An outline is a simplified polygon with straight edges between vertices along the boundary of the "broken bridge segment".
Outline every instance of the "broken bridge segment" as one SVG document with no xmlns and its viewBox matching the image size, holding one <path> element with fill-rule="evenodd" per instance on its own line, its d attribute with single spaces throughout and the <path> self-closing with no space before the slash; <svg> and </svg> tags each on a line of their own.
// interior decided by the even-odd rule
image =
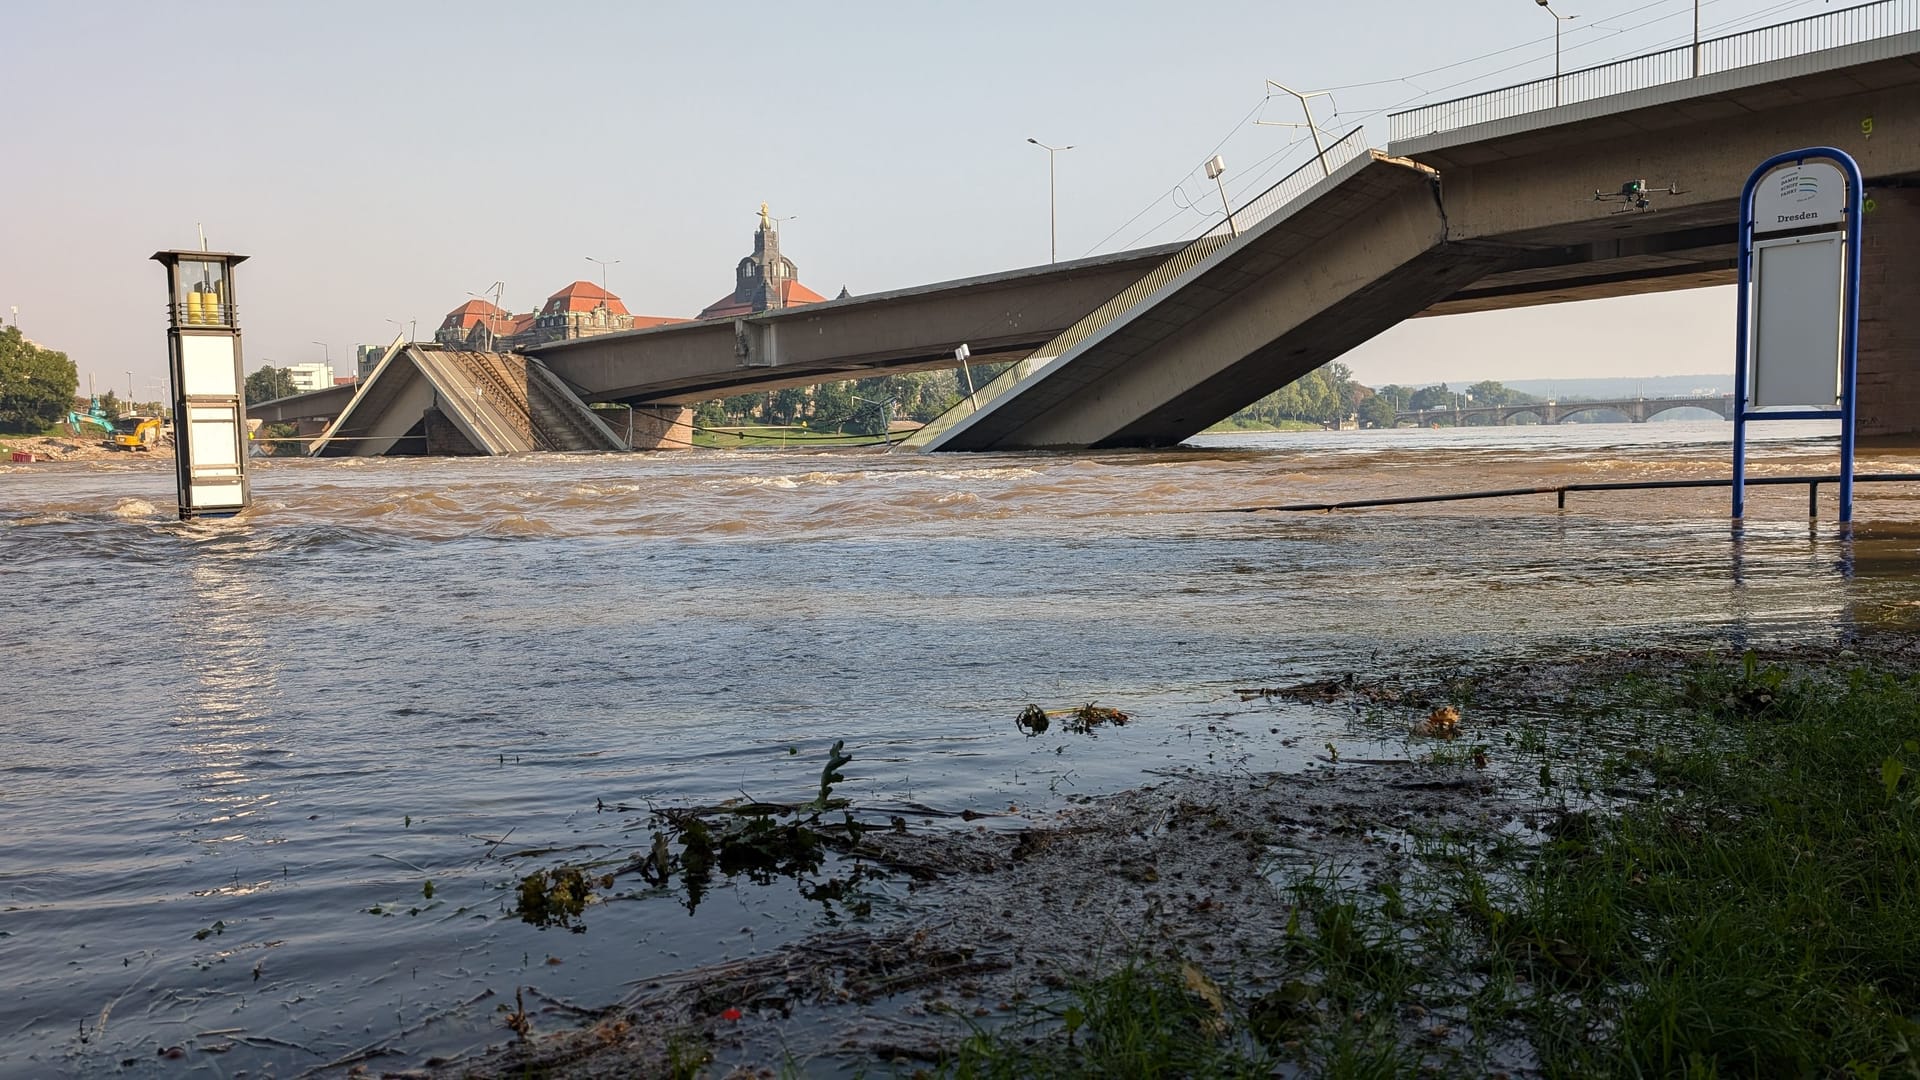
<svg viewBox="0 0 1920 1080">
<path fill-rule="evenodd" d="M 1236 235 L 1224 224 L 1142 282 L 1140 295 L 1113 317 L 991 397 L 957 407 L 955 418 L 924 443 L 926 450 L 982 450 L 1175 445 L 1515 259 L 1518 249 L 1492 242 L 1451 243 L 1438 173 L 1424 166 L 1366 148 L 1358 129 L 1328 151 L 1351 155 L 1342 165 L 1323 171 L 1319 158 L 1235 215 Z M 1279 205 L 1259 217 L 1262 200 Z"/>
<path fill-rule="evenodd" d="M 520 354 L 458 351 L 414 343 L 392 349 L 360 386 L 352 401 L 310 451 L 313 456 L 358 456 L 438 454 L 499 455 L 539 450 L 588 451 L 629 449 L 628 444 L 575 395 L 566 384 L 537 361 Z"/>
</svg>

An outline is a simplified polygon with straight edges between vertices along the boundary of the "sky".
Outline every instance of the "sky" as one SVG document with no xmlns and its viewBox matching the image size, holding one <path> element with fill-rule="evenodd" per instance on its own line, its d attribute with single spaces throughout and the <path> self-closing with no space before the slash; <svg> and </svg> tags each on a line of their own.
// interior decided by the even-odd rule
<svg viewBox="0 0 1920 1080">
<path fill-rule="evenodd" d="M 690 316 L 727 292 L 766 201 L 803 282 L 823 294 L 877 292 L 1047 262 L 1051 219 L 1061 259 L 1192 237 L 1219 220 L 1218 197 L 1201 164 L 1220 152 L 1236 204 L 1310 158 L 1300 103 L 1267 88 L 1266 79 L 1333 95 L 1313 100 L 1316 121 L 1334 134 L 1364 122 L 1376 147 L 1386 143 L 1386 111 L 1553 74 L 1553 20 L 1530 0 L 1380 0 L 1369 5 L 1226 0 L 1188 7 L 1158 0 L 760 3 L 299 3 L 202 1 L 189 6 L 102 1 L 14 6 L 4 21 L 0 70 L 0 312 L 40 344 L 66 351 L 101 388 L 160 398 L 165 381 L 165 279 L 151 252 L 200 245 L 248 254 L 235 283 L 247 368 L 323 360 L 350 374 L 354 344 L 389 341 L 403 323 L 427 338 L 447 311 L 503 281 L 506 307 L 525 312 L 573 280 L 605 280 L 635 313 Z M 1711 372 L 1731 367 L 1732 290 L 1723 289 L 1408 322 L 1348 355 L 1346 361 L 1366 383 Z M 1559 0 L 1566 70 L 1687 41 L 1695 0 Z M 1706 37 L 1832 9 L 1824 0 L 1700 0 Z M 1055 154 L 1057 200 L 1050 220 L 1047 153 L 1027 138 L 1075 148 Z"/>
</svg>

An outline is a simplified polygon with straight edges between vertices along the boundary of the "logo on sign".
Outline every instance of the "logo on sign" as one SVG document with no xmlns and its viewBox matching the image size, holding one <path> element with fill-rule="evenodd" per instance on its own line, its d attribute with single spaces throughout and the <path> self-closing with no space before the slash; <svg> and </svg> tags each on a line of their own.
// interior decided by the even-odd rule
<svg viewBox="0 0 1920 1080">
<path fill-rule="evenodd" d="M 1762 233 L 1840 222 L 1844 217 L 1848 186 L 1845 176 L 1834 166 L 1825 162 L 1807 162 L 1783 167 L 1769 176 L 1756 188 L 1752 220 L 1755 231 Z"/>
<path fill-rule="evenodd" d="M 1781 177 L 1779 190 L 1780 198 L 1803 204 L 1819 196 L 1819 180 L 1817 175 L 1803 172 L 1797 169 L 1791 169 L 1784 172 Z"/>
</svg>

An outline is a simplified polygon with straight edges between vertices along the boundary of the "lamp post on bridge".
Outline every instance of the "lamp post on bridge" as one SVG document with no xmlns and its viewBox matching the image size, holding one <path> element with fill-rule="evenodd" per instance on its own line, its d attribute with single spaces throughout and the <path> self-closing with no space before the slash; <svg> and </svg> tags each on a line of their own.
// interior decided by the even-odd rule
<svg viewBox="0 0 1920 1080">
<path fill-rule="evenodd" d="M 1556 20 L 1555 31 L 1555 66 L 1553 86 L 1555 108 L 1560 105 L 1561 49 L 1561 32 L 1563 23 L 1577 19 L 1579 15 L 1561 15 L 1553 10 L 1550 5 L 1550 0 L 1534 0 L 1538 5 Z"/>
<path fill-rule="evenodd" d="M 1047 151 L 1049 163 L 1049 185 L 1050 263 L 1057 262 L 1057 229 L 1055 167 L 1055 155 L 1059 152 L 1075 148 L 1072 144 L 1055 147 L 1040 141 L 1030 136 L 1026 141 Z"/>
<path fill-rule="evenodd" d="M 1692 74 L 1696 79 L 1700 74 L 1700 0 L 1694 0 L 1693 9 L 1692 60 Z"/>
<path fill-rule="evenodd" d="M 622 260 L 617 259 L 609 260 L 603 260 L 592 257 L 586 257 L 588 261 L 598 264 L 602 271 L 602 286 L 603 296 L 601 300 L 601 307 L 610 311 L 607 300 L 608 292 L 607 286 L 608 278 L 607 270 L 610 265 L 617 264 Z"/>
</svg>

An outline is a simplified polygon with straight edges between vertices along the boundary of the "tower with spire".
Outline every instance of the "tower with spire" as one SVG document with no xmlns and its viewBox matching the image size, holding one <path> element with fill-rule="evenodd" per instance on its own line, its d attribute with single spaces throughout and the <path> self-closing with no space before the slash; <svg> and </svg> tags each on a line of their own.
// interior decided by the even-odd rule
<svg viewBox="0 0 1920 1080">
<path fill-rule="evenodd" d="M 824 297 L 798 282 L 796 265 L 780 252 L 778 228 L 766 202 L 760 206 L 758 229 L 754 233 L 752 253 L 738 261 L 734 291 L 710 305 L 699 314 L 700 319 L 726 318 L 824 301 Z"/>
</svg>

